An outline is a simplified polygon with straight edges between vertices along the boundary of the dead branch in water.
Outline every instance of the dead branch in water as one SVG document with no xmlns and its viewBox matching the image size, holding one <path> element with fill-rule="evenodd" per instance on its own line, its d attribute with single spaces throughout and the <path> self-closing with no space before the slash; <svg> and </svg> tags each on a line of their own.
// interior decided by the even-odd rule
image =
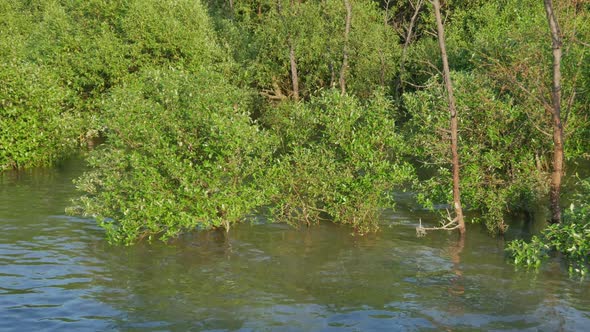
<svg viewBox="0 0 590 332">
<path fill-rule="evenodd" d="M 426 235 L 428 230 L 429 231 L 440 230 L 445 230 L 449 231 L 457 229 L 460 227 L 457 217 L 453 218 L 452 218 L 450 213 L 448 209 L 447 210 L 447 216 L 445 221 L 441 221 L 442 226 L 434 227 L 424 227 L 423 228 L 421 219 L 420 218 L 420 223 L 418 227 L 416 227 L 416 233 L 418 237 L 422 237 Z"/>
</svg>

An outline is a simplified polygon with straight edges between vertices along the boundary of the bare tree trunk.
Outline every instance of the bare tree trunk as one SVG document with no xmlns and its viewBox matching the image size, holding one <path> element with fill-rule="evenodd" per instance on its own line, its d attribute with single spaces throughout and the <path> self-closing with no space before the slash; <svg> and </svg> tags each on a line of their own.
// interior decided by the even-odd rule
<svg viewBox="0 0 590 332">
<path fill-rule="evenodd" d="M 234 0 L 229 0 L 230 11 L 231 10 L 233 13 L 234 5 Z"/>
<path fill-rule="evenodd" d="M 299 86 L 298 73 L 296 57 L 295 50 L 295 46 L 290 32 L 289 34 L 289 39 L 288 39 L 290 51 L 290 55 L 289 56 L 290 60 L 291 78 L 292 80 L 293 98 L 297 102 L 300 98 L 299 91 Z M 294 11 L 294 0 L 290 1 L 291 10 Z"/>
<path fill-rule="evenodd" d="M 292 87 L 292 93 L 293 99 L 297 101 L 300 99 L 299 90 L 298 72 L 297 65 L 296 55 L 295 51 L 295 47 L 291 33 L 289 32 L 287 41 L 289 46 L 289 53 L 290 67 Z M 282 13 L 282 9 L 281 0 L 277 0 L 277 9 L 278 13 L 282 18 L 284 22 L 285 19 Z M 295 1 L 291 0 L 290 3 L 291 10 L 293 10 L 294 2 Z"/>
<path fill-rule="evenodd" d="M 295 54 L 295 49 L 294 44 L 291 37 L 289 37 L 290 57 L 290 61 L 291 77 L 292 81 L 293 97 L 294 100 L 298 101 L 300 97 L 299 92 L 298 72 L 296 59 Z"/>
<path fill-rule="evenodd" d="M 331 48 L 329 43 L 327 43 L 325 52 L 327 56 L 326 57 L 327 61 L 328 69 L 330 73 L 330 81 L 328 86 L 331 89 L 335 88 L 336 84 L 335 62 L 332 56 Z M 322 17 L 326 22 L 330 22 L 330 15 L 328 11 L 328 4 L 327 0 L 322 0 Z"/>
<path fill-rule="evenodd" d="M 390 4 L 391 0 L 385 0 L 385 5 L 384 22 L 384 26 L 386 26 L 387 28 L 389 21 L 389 12 Z"/>
<path fill-rule="evenodd" d="M 552 0 L 544 0 L 545 9 L 552 38 L 553 60 L 552 104 L 553 141 L 554 145 L 553 164 L 553 169 L 551 179 L 550 199 L 552 214 L 551 223 L 561 223 L 560 197 L 560 192 L 563 173 L 564 153 L 564 141 L 563 126 L 561 120 L 561 70 L 562 42 L 561 35 L 558 23 L 554 13 Z"/>
<path fill-rule="evenodd" d="M 396 82 L 395 92 L 400 92 L 400 96 L 403 92 L 402 87 L 403 87 L 402 82 L 402 76 L 405 69 L 405 63 L 407 55 L 407 50 L 411 41 L 414 30 L 414 26 L 416 22 L 421 8 L 424 0 L 418 0 L 414 6 L 414 12 L 411 18 L 409 26 L 407 30 L 405 39 L 400 60 L 399 75 L 398 73 L 399 78 Z"/>
<path fill-rule="evenodd" d="M 460 190 L 459 186 L 460 182 L 459 167 L 458 140 L 458 127 L 457 114 L 453 90 L 445 44 L 444 29 L 441 17 L 439 0 L 433 0 L 432 2 L 434 7 L 437 25 L 438 37 L 439 44 L 443 65 L 444 80 L 448 94 L 451 128 L 451 143 L 453 182 L 453 197 L 455 214 L 455 218 L 459 226 L 459 230 L 461 234 L 465 234 L 465 225 L 460 196 Z"/>
<path fill-rule="evenodd" d="M 352 12 L 352 8 L 349 0 L 344 0 L 344 4 L 346 9 L 346 17 L 344 38 L 343 53 L 343 57 L 342 66 L 340 72 L 340 81 L 339 79 L 341 89 L 341 93 L 343 96 L 346 92 L 346 74 L 348 67 L 348 45 L 349 37 L 351 26 Z"/>
<path fill-rule="evenodd" d="M 407 53 L 407 49 L 411 41 L 414 29 L 414 26 L 418 17 L 421 7 L 423 3 L 423 0 L 418 0 L 415 6 L 415 10 L 412 17 L 410 21 L 410 24 L 408 28 L 402 52 L 402 56 L 405 60 L 405 57 Z"/>
</svg>

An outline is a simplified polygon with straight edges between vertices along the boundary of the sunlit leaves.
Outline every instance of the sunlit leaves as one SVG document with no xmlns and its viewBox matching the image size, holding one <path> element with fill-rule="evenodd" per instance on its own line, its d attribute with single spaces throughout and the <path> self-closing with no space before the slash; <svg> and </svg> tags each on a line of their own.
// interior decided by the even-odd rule
<svg viewBox="0 0 590 332">
<path fill-rule="evenodd" d="M 543 142 L 545 138 L 526 119 L 526 114 L 507 97 L 497 97 L 485 77 L 473 74 L 461 73 L 454 73 L 453 77 L 455 85 L 459 120 L 459 148 L 461 155 L 461 178 L 462 200 L 467 209 L 483 211 L 483 220 L 492 232 L 505 230 L 504 214 L 511 209 L 524 207 L 545 192 L 544 169 L 537 169 L 534 158 L 545 153 Z M 449 135 L 446 130 L 449 120 L 445 110 L 446 104 L 441 84 L 435 81 L 429 83 L 429 89 L 405 95 L 405 103 L 412 118 L 407 127 L 408 137 L 416 148 L 416 156 L 433 175 L 418 185 L 424 202 L 432 202 L 445 203 L 451 200 L 450 186 L 451 178 L 447 169 L 450 164 L 450 144 Z"/>
<path fill-rule="evenodd" d="M 170 70 L 148 70 L 126 80 L 122 88 L 116 89 L 106 106 L 105 121 L 107 128 L 107 143 L 92 153 L 89 162 L 93 169 L 78 180 L 78 187 L 86 194 L 76 202 L 84 215 L 96 217 L 106 229 L 111 241 L 129 244 L 145 237 L 166 239 L 193 229 L 230 228 L 232 224 L 243 219 L 256 208 L 264 204 L 267 196 L 265 188 L 261 188 L 258 180 L 265 174 L 265 166 L 273 150 L 269 136 L 259 131 L 242 107 L 247 107 L 248 95 L 227 83 L 219 74 L 207 71 L 189 74 Z"/>
<path fill-rule="evenodd" d="M 390 191 L 400 187 L 413 179 L 413 169 L 401 156 L 407 147 L 396 127 L 392 112 L 392 105 L 380 94 L 375 94 L 370 103 L 361 103 L 358 99 L 348 96 L 340 96 L 339 92 L 332 90 L 310 100 L 309 104 L 284 105 L 268 113 L 269 128 L 283 137 L 282 151 L 272 177 L 278 188 L 274 201 L 274 219 L 295 224 L 305 223 L 310 224 L 325 220 L 351 225 L 357 233 L 363 234 L 377 229 L 380 208 L 394 206 L 389 196 Z"/>
</svg>

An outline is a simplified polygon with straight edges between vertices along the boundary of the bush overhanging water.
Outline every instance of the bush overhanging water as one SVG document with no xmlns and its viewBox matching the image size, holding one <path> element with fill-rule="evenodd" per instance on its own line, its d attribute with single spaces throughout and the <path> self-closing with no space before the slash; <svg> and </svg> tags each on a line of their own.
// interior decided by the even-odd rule
<svg viewBox="0 0 590 332">
<path fill-rule="evenodd" d="M 110 1 L 0 0 L 0 169 L 53 165 L 100 135 L 107 141 L 88 155 L 90 169 L 76 182 L 82 193 L 70 211 L 97 218 L 112 242 L 130 244 L 147 237 L 165 240 L 193 229 L 229 228 L 256 212 L 269 211 L 270 219 L 298 225 L 326 220 L 349 225 L 360 235 L 376 230 L 379 211 L 394 204 L 391 191 L 411 187 L 425 208 L 452 202 L 447 104 L 439 68 L 440 56 L 430 4 L 417 8 L 405 3 L 365 0 L 350 1 L 350 12 L 343 1 L 246 1 L 152 0 Z M 461 190 L 464 208 L 480 212 L 489 232 L 500 233 L 508 229 L 503 217 L 508 211 L 526 210 L 548 192 L 552 150 L 550 115 L 546 115 L 550 104 L 552 56 L 542 2 L 508 0 L 499 5 L 498 1 L 449 2 L 444 6 L 447 46 L 458 109 Z M 566 129 L 566 156 L 571 157 L 589 156 L 590 50 L 583 41 L 590 39 L 590 6 L 566 1 L 555 5 L 565 44 L 562 66 L 563 115 Z M 550 227 L 528 245 L 515 242 L 509 246 L 517 262 L 535 266 L 549 249 L 561 251 L 581 270 L 587 253 L 587 205 L 580 199 L 566 215 L 564 224 Z M 415 166 L 429 171 L 427 176 L 415 176 Z"/>
</svg>

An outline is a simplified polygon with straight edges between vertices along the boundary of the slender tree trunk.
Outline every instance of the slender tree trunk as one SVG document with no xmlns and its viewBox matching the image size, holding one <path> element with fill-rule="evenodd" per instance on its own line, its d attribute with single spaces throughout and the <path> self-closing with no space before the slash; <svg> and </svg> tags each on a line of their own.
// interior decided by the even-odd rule
<svg viewBox="0 0 590 332">
<path fill-rule="evenodd" d="M 291 75 L 293 95 L 293 99 L 297 102 L 300 98 L 299 91 L 299 84 L 298 73 L 297 62 L 296 58 L 295 47 L 291 33 L 289 33 L 288 42 L 290 51 L 289 55 L 290 63 Z M 295 5 L 294 0 L 290 0 L 290 4 L 292 12 L 294 12 L 294 7 Z"/>
<path fill-rule="evenodd" d="M 553 164 L 553 169 L 551 179 L 550 199 L 551 203 L 552 214 L 551 223 L 561 223 L 560 196 L 561 185 L 563 173 L 564 153 L 564 139 L 563 128 L 561 120 L 561 71 L 562 41 L 559 26 L 553 8 L 552 0 L 544 0 L 545 9 L 552 38 L 553 60 L 552 104 L 553 141 L 554 145 Z"/>
<path fill-rule="evenodd" d="M 234 5 L 234 0 L 229 0 L 230 11 L 231 10 L 233 13 Z"/>
<path fill-rule="evenodd" d="M 290 57 L 290 63 L 291 75 L 293 95 L 293 99 L 297 101 L 298 101 L 300 97 L 299 92 L 299 87 L 298 74 L 297 63 L 295 53 L 295 49 L 294 44 L 291 37 L 289 37 Z"/>
<path fill-rule="evenodd" d="M 297 101 L 300 99 L 299 90 L 299 85 L 297 63 L 296 56 L 295 47 L 291 33 L 289 31 L 288 38 L 289 54 L 290 66 L 292 89 L 292 93 L 293 99 Z M 285 22 L 285 19 L 282 13 L 282 9 L 281 0 L 277 0 L 277 9 L 278 13 L 282 18 L 283 22 Z M 291 0 L 290 2 L 291 10 L 293 10 L 294 2 Z"/>
<path fill-rule="evenodd" d="M 390 1 L 392 0 L 385 0 L 384 17 L 384 26 L 386 26 L 387 27 L 389 19 L 389 13 Z"/>
<path fill-rule="evenodd" d="M 458 127 L 457 114 L 453 90 L 445 44 L 444 29 L 441 17 L 439 0 L 433 0 L 432 2 L 434 7 L 437 25 L 438 37 L 439 44 L 443 65 L 444 80 L 448 94 L 451 130 L 451 145 L 452 161 L 453 183 L 453 197 L 455 213 L 461 235 L 465 233 L 465 225 L 460 196 L 460 190 L 459 186 L 460 182 L 459 167 L 458 140 Z"/>
<path fill-rule="evenodd" d="M 410 43 L 413 36 L 414 26 L 417 20 L 422 4 L 423 4 L 423 0 L 418 0 L 415 5 L 415 9 L 408 28 L 402 52 L 402 56 L 404 57 L 404 61 L 407 53 L 407 49 Z"/>
<path fill-rule="evenodd" d="M 328 68 L 330 73 L 330 81 L 328 86 L 332 89 L 335 88 L 336 84 L 335 62 L 333 58 L 331 48 L 329 43 L 327 43 L 325 52 L 327 61 Z M 330 16 L 328 10 L 328 4 L 327 0 L 322 0 L 322 17 L 326 23 L 330 21 Z"/>
<path fill-rule="evenodd" d="M 330 71 L 330 88 L 335 88 L 336 84 L 336 75 L 334 62 L 331 59 L 328 64 L 328 67 Z M 330 50 L 328 46 L 327 52 L 328 51 L 327 53 L 330 54 Z"/>
<path fill-rule="evenodd" d="M 346 92 L 346 73 L 348 69 L 348 45 L 349 37 L 351 26 L 352 12 L 352 8 L 349 0 L 344 0 L 344 4 L 346 9 L 346 17 L 344 37 L 343 53 L 343 57 L 342 66 L 340 72 L 340 81 L 339 79 L 341 89 L 341 93 L 343 96 Z"/>
<path fill-rule="evenodd" d="M 414 6 L 414 12 L 411 18 L 409 26 L 407 30 L 400 60 L 399 69 L 398 80 L 396 80 L 396 84 L 395 91 L 400 93 L 400 95 L 403 94 L 402 76 L 405 69 L 405 63 L 407 55 L 407 51 L 412 39 L 414 30 L 414 26 L 416 22 L 421 8 L 424 0 L 418 0 Z"/>
</svg>

